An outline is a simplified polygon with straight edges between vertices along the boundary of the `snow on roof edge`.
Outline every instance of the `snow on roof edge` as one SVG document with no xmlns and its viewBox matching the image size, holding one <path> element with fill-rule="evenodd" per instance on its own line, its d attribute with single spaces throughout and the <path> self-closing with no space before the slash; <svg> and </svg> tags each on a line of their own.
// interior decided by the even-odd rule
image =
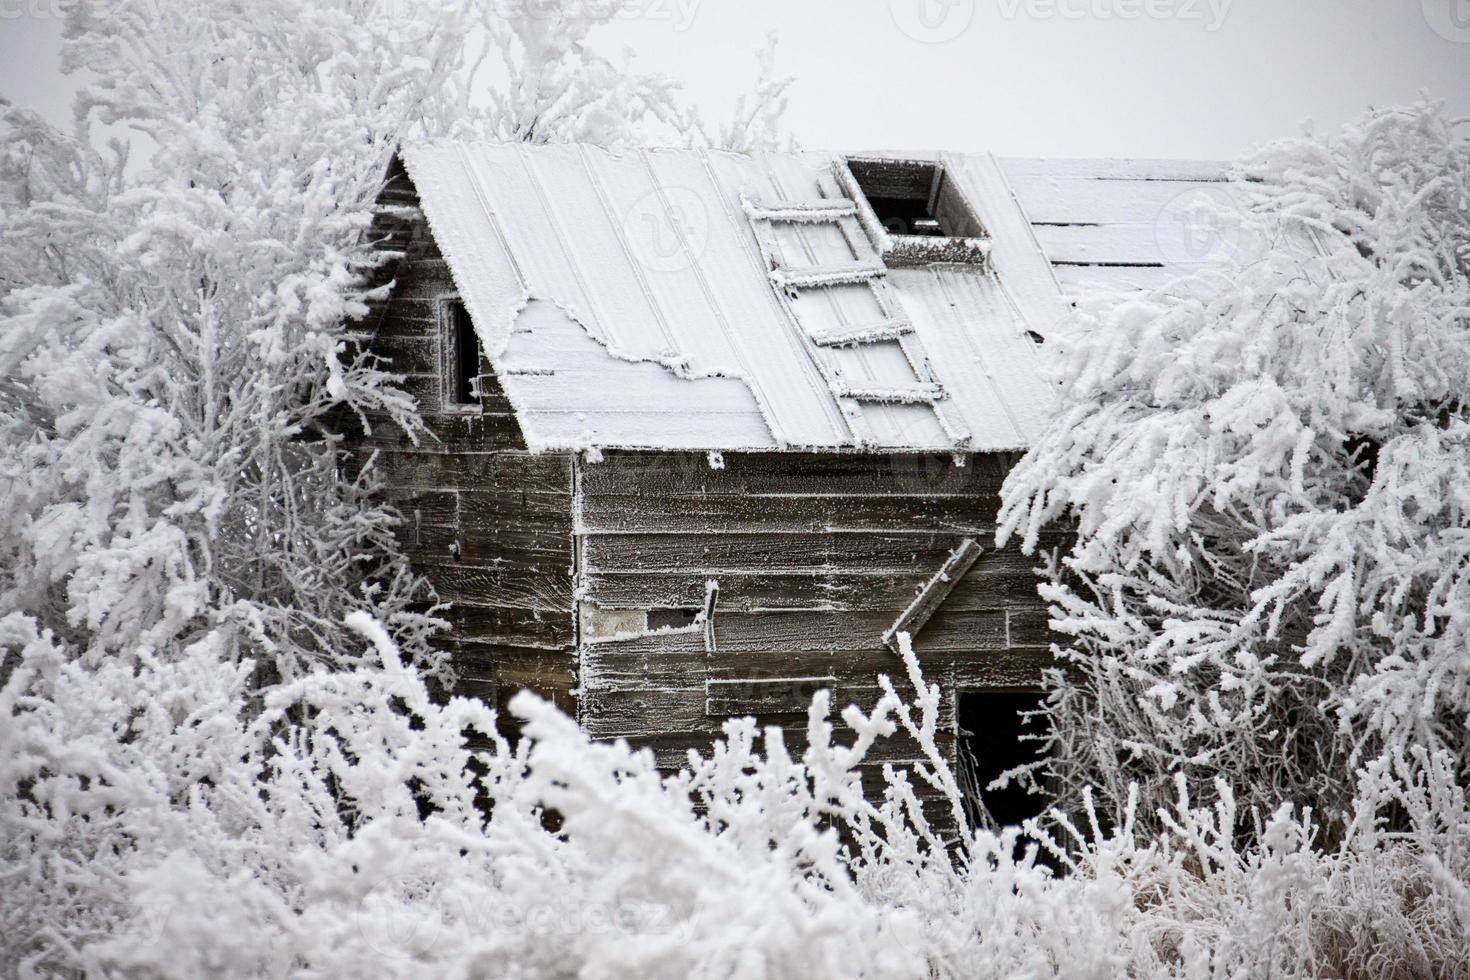
<svg viewBox="0 0 1470 980">
<path fill-rule="evenodd" d="M 519 202 L 503 198 L 512 191 L 501 186 L 500 176 L 514 176 L 516 157 L 520 157 L 528 173 L 537 168 L 544 171 L 580 152 L 593 157 L 594 162 L 634 158 L 649 160 L 649 172 L 656 182 L 691 159 L 692 151 L 675 148 L 654 149 L 638 154 L 619 155 L 585 149 L 511 147 L 488 141 L 481 143 L 438 140 L 406 144 L 399 151 L 409 176 L 418 189 L 421 205 L 432 235 L 442 251 L 452 279 L 467 308 L 488 359 L 503 381 L 512 376 L 504 358 L 517 322 L 531 302 L 546 300 L 579 326 L 613 358 L 631 364 L 655 364 L 674 375 L 689 379 L 728 378 L 750 386 L 749 377 L 736 366 L 708 371 L 709 359 L 705 357 L 703 370 L 680 372 L 686 348 L 677 343 L 666 357 L 653 354 L 654 349 L 625 349 L 605 330 L 591 329 L 588 318 L 596 313 L 540 280 L 525 266 L 551 260 L 543 250 L 558 233 L 556 217 L 551 214 L 541 238 L 525 238 L 525 224 L 510 226 L 514 244 L 505 241 L 506 229 L 497 227 L 496 203 L 515 208 Z M 1010 227 L 1005 244 L 1020 258 L 1030 252 L 1035 266 L 1046 271 L 1046 283 L 1023 283 L 1014 271 L 1001 277 L 1000 287 L 1022 322 L 1001 332 L 1018 331 L 1038 322 L 1038 308 L 1065 306 L 1048 264 L 1031 237 L 1029 224 L 1020 218 L 1018 206 L 992 160 L 986 168 L 997 176 L 1001 195 L 987 189 L 987 226 Z M 681 449 L 730 451 L 855 452 L 889 454 L 947 452 L 953 447 L 926 444 L 921 440 L 912 444 L 859 445 L 843 439 L 809 438 L 799 432 L 784 437 L 755 387 L 749 387 L 770 438 L 744 442 L 712 438 L 703 443 L 677 446 Z M 585 438 L 572 438 L 563 433 L 548 436 L 527 422 L 538 413 L 514 381 L 504 385 L 508 401 L 519 419 L 528 447 L 537 452 L 602 448 L 627 450 L 677 448 L 667 442 L 643 441 L 609 425 L 609 431 Z M 826 167 L 838 155 L 817 151 L 788 154 L 751 155 L 725 151 L 709 151 L 717 166 L 728 166 L 735 171 L 787 172 L 796 167 Z M 1007 385 L 1042 385 L 1040 379 L 1023 380 L 1038 372 L 1033 365 L 1016 372 L 1021 363 L 1002 356 L 1000 376 L 965 374 L 966 369 L 949 365 L 935 365 L 956 380 L 943 379 L 951 392 L 968 383 L 996 387 L 997 398 Z M 992 424 L 984 425 L 974 452 L 1008 452 L 1026 449 L 1027 438 L 1017 441 L 1016 435 L 1033 438 L 1040 421 L 1026 414 L 1020 430 L 1006 436 Z M 967 308 L 961 311 L 956 330 L 973 335 L 975 343 L 991 344 L 999 327 L 976 319 L 990 314 Z M 476 152 L 495 153 L 497 179 L 482 187 L 491 170 L 487 170 L 478 181 L 468 156 Z M 910 160 L 938 156 L 936 161 L 963 171 L 963 163 L 976 157 L 920 153 L 892 153 Z M 591 266 L 592 288 L 602 289 L 604 272 L 600 265 Z M 779 356 L 771 348 L 756 340 L 760 357 Z M 726 287 L 747 290 L 753 287 L 733 280 Z M 559 195 L 569 187 L 552 183 L 553 194 Z M 1022 399 L 1023 413 L 1033 413 L 1031 403 Z M 497 203 L 485 198 L 486 193 L 503 195 Z M 598 261 L 613 259 L 612 253 L 602 253 Z M 1041 394 L 1050 395 L 1049 387 L 1041 386 Z M 709 208 L 717 203 L 718 194 L 712 196 Z M 598 183 L 589 173 L 588 183 Z M 653 405 L 644 415 L 659 409 Z"/>
</svg>

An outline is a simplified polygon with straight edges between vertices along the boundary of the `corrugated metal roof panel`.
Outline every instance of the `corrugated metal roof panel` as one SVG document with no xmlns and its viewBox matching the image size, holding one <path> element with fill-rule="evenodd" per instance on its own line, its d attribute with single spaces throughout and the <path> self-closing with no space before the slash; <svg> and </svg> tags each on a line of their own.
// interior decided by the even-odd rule
<svg viewBox="0 0 1470 980">
<path fill-rule="evenodd" d="M 799 271 L 800 260 L 828 269 L 874 257 L 867 240 L 851 255 L 836 224 L 852 217 L 768 224 L 764 253 L 746 203 L 800 204 L 832 194 L 835 156 L 817 153 L 752 156 L 689 150 L 653 150 L 621 154 L 579 145 L 545 146 L 434 141 L 406 146 L 404 158 L 439 246 L 533 448 L 600 447 L 714 449 L 814 448 L 1009 449 L 1025 446 L 1039 431 L 1052 404 L 1027 329 L 1045 330 L 1066 309 L 1045 265 L 989 158 L 944 157 L 963 187 L 978 186 L 970 205 L 992 233 L 1010 236 L 994 266 L 956 264 L 882 270 L 886 301 L 863 286 L 773 287 L 768 254 Z M 870 393 L 898 389 L 935 393 L 937 404 L 888 404 Z M 881 331 L 847 346 L 816 343 L 870 323 Z M 853 397 L 835 389 L 834 369 L 861 401 L 861 420 L 853 419 Z M 959 430 L 940 419 L 941 407 L 958 415 Z M 913 329 L 894 329 L 894 314 L 907 318 Z"/>
<path fill-rule="evenodd" d="M 1007 183 L 1065 294 L 1074 297 L 1100 291 L 1128 291 L 1160 287 L 1217 261 L 1245 255 L 1254 245 L 1227 213 L 1245 201 L 1241 186 L 1228 180 L 1226 164 L 1203 161 L 1141 160 L 1047 160 L 1012 158 L 998 161 Z M 1213 206 L 1224 208 L 1226 215 L 1214 214 Z"/>
</svg>

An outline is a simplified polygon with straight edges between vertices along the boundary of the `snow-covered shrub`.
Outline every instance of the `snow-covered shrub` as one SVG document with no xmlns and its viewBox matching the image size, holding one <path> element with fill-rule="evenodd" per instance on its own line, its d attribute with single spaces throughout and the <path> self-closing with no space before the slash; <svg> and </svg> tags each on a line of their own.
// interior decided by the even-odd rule
<svg viewBox="0 0 1470 980">
<path fill-rule="evenodd" d="M 1266 246 L 1202 282 L 1085 309 L 1058 362 L 1064 405 L 1056 422 L 1009 477 L 999 539 L 1033 544 L 1042 526 L 1067 519 L 1076 529 L 1055 582 L 1044 589 L 1079 685 L 1059 683 L 1051 702 L 1059 778 L 1074 792 L 1093 784 L 1112 810 L 1140 782 L 1149 814 L 1172 792 L 1167 774 L 1182 773 L 1203 796 L 1220 776 L 1235 788 L 1242 814 L 1273 812 L 1283 801 L 1313 808 L 1338 834 L 1355 811 L 1355 798 L 1404 765 L 1417 774 L 1429 759 L 1454 759 L 1444 791 L 1470 784 L 1470 214 L 1470 147 L 1433 105 L 1372 113 L 1330 140 L 1297 139 L 1269 147 L 1244 168 L 1255 198 L 1241 236 Z"/>
<path fill-rule="evenodd" d="M 937 699 L 909 659 L 911 696 L 890 687 L 871 711 L 843 710 L 854 744 L 835 744 L 824 698 L 812 707 L 803 757 L 792 759 L 779 732 L 731 721 L 724 740 L 668 778 L 627 746 L 593 744 L 553 708 L 526 696 L 514 702 L 529 736 L 512 750 L 483 704 L 428 697 L 426 622 L 409 612 L 422 593 L 391 545 L 392 518 L 362 485 L 339 481 L 331 413 L 368 409 L 414 430 L 412 407 L 380 364 L 344 358 L 342 322 L 363 309 L 370 205 L 395 139 L 407 132 L 629 142 L 638 124 L 688 128 L 664 81 L 620 75 L 585 44 L 616 4 L 230 0 L 68 0 L 68 60 L 95 73 L 71 136 L 7 106 L 0 124 L 0 868 L 0 963 L 17 976 L 225 976 L 1210 977 L 1464 974 L 1469 838 L 1452 739 L 1377 738 L 1363 755 L 1362 804 L 1335 825 L 1330 849 L 1311 820 L 1282 808 L 1236 806 L 1228 786 L 1184 781 L 1129 803 L 1121 783 L 1104 785 L 1106 805 L 1055 819 L 1063 878 L 1014 853 L 1016 832 L 976 832 L 950 848 L 924 823 L 917 786 L 936 788 L 962 824 L 957 782 L 937 754 L 918 772 L 890 771 L 880 799 L 864 799 L 857 768 L 873 744 L 902 726 L 925 745 Z M 720 138 L 748 148 L 770 143 L 784 82 L 768 78 Z M 1404 689 L 1419 660 L 1385 668 L 1391 691 L 1333 703 L 1344 717 L 1400 718 L 1377 708 L 1431 689 Z M 96 127 L 145 133 L 146 162 L 94 140 Z M 464 40 L 484 37 L 500 79 L 478 88 Z M 1414 836 L 1385 836 L 1375 813 L 1392 798 Z M 1368 413 L 1346 435 L 1375 438 Z M 1453 211 L 1449 195 L 1425 198 L 1438 215 Z M 1254 844 L 1240 839 L 1239 825 L 1258 818 Z M 472 752 L 467 731 L 492 745 Z"/>
<path fill-rule="evenodd" d="M 0 607 L 29 613 L 77 649 L 101 656 L 167 647 L 229 623 L 228 644 L 244 643 L 263 667 L 290 678 L 348 648 L 340 625 L 348 611 L 366 608 L 383 618 L 416 659 L 425 660 L 427 621 L 408 612 L 424 591 L 394 551 L 391 513 L 371 500 L 372 474 L 344 481 L 336 431 L 343 415 L 370 413 L 417 432 L 413 401 L 395 387 L 390 365 L 350 352 L 343 335 L 371 297 L 363 277 L 380 258 L 366 239 L 376 195 L 397 142 L 409 135 L 493 136 L 540 141 L 581 137 L 621 144 L 654 123 L 682 132 L 695 118 L 676 104 L 669 80 L 629 73 L 589 48 L 588 34 L 617 17 L 623 3 L 472 3 L 467 0 L 250 0 L 66 0 L 66 65 L 89 72 L 71 136 L 0 102 Z M 785 82 L 766 84 L 726 137 L 766 139 Z M 148 160 L 131 160 L 125 143 L 101 144 L 98 129 L 142 137 Z M 489 55 L 505 77 L 485 80 L 479 72 Z"/>
<path fill-rule="evenodd" d="M 1013 853 L 1016 831 L 975 833 L 968 848 L 935 847 L 904 773 L 890 773 L 882 799 L 864 799 L 857 768 L 873 745 L 903 725 L 921 738 L 933 719 L 933 689 L 923 685 L 906 697 L 890 686 L 873 711 L 844 710 L 855 740 L 835 745 L 824 695 L 813 704 L 802 758 L 788 755 L 780 731 L 732 720 L 723 739 L 672 777 L 658 774 L 649 752 L 592 742 L 553 707 L 523 693 L 514 704 L 528 735 L 515 749 L 494 735 L 494 715 L 476 700 L 435 701 L 376 621 L 356 612 L 349 625 L 371 645 L 356 667 L 275 686 L 259 711 L 250 704 L 250 664 L 227 665 L 207 637 L 171 661 L 149 656 L 88 667 L 21 616 L 0 622 L 0 645 L 16 662 L 0 691 L 5 786 L 22 787 L 0 810 L 7 892 L 0 909 L 0 952 L 21 977 L 83 970 L 92 976 L 541 977 L 1151 977 L 1214 978 L 1466 975 L 1470 838 L 1465 824 L 1443 826 L 1431 853 L 1362 824 L 1338 850 L 1313 849 L 1314 825 L 1285 806 L 1264 821 L 1255 846 L 1239 845 L 1235 804 L 1224 786 L 1214 804 L 1192 806 L 1182 780 L 1156 834 L 1142 834 L 1130 806 L 1112 831 L 1059 824 L 1077 840 L 1062 878 Z M 1438 813 L 1428 780 L 1403 805 Z M 937 756 L 929 775 L 941 786 L 954 782 Z M 467 731 L 491 740 L 487 751 L 467 748 Z M 555 809 L 561 829 L 547 830 L 546 809 Z"/>
</svg>

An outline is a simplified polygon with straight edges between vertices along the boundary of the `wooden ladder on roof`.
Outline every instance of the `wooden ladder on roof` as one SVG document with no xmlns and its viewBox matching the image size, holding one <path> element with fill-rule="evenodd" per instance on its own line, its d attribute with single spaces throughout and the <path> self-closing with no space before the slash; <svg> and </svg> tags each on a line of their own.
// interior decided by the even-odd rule
<svg viewBox="0 0 1470 980">
<path fill-rule="evenodd" d="M 932 370 L 930 359 L 911 321 L 905 316 L 886 279 L 888 269 L 858 220 L 856 203 L 844 195 L 830 175 L 819 178 L 820 198 L 813 200 L 742 201 L 768 270 L 770 281 L 788 314 L 801 326 L 801 334 L 860 446 L 876 442 L 863 410 L 872 404 L 907 404 L 930 406 L 955 451 L 968 447 L 970 433 Z M 861 285 L 871 290 L 881 317 L 872 323 L 840 323 L 836 328 L 815 328 L 803 323 L 792 303 L 802 292 L 840 285 Z M 896 341 L 913 373 L 913 380 L 895 384 L 877 384 L 850 377 L 827 351 L 832 348 L 854 348 Z M 820 264 L 808 240 L 802 235 L 803 254 L 788 256 L 778 244 L 776 225 L 835 225 L 852 251 L 852 260 Z"/>
</svg>

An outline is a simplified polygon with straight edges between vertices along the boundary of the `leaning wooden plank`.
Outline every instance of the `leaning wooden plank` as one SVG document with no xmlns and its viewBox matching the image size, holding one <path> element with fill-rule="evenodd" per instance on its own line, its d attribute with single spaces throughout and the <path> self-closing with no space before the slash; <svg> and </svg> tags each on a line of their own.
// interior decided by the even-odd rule
<svg viewBox="0 0 1470 980">
<path fill-rule="evenodd" d="M 981 549 L 973 538 L 967 538 L 962 541 L 939 571 L 925 586 L 884 635 L 883 642 L 897 652 L 897 634 L 904 631 L 912 636 L 920 630 L 943 602 L 955 585 L 978 559 Z"/>
</svg>

